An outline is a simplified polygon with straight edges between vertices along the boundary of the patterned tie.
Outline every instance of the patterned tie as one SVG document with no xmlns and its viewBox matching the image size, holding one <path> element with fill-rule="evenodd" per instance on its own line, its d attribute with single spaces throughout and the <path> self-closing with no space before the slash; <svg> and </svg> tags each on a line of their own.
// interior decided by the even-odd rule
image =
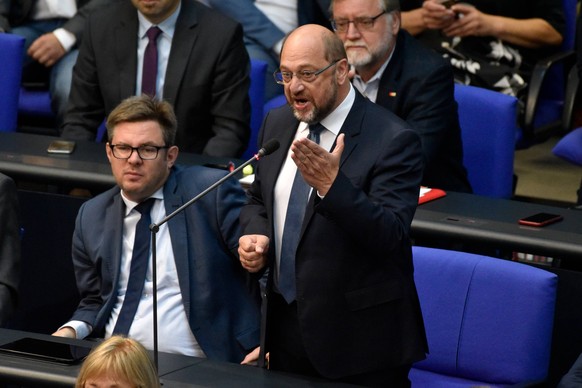
<svg viewBox="0 0 582 388">
<path fill-rule="evenodd" d="M 146 277 L 149 259 L 151 234 L 149 227 L 151 223 L 150 212 L 156 198 L 150 198 L 145 201 L 137 205 L 134 209 L 140 213 L 141 217 L 136 225 L 135 236 L 128 283 L 122 308 L 118 317 L 113 334 L 118 334 L 127 335 L 131 326 L 141 298 Z"/>
<path fill-rule="evenodd" d="M 295 257 L 308 198 L 310 188 L 303 178 L 299 170 L 297 170 L 294 180 L 290 195 L 284 227 L 283 232 L 281 250 L 279 273 L 278 286 L 279 291 L 289 305 L 296 297 L 295 270 Z M 320 133 L 326 128 L 318 123 L 309 127 L 309 139 L 319 144 L 320 138 Z"/>
<path fill-rule="evenodd" d="M 146 49 L 144 53 L 142 75 L 142 94 L 147 94 L 151 96 L 156 96 L 156 86 L 158 62 L 157 39 L 162 32 L 157 26 L 151 26 L 146 33 L 149 40 Z"/>
</svg>

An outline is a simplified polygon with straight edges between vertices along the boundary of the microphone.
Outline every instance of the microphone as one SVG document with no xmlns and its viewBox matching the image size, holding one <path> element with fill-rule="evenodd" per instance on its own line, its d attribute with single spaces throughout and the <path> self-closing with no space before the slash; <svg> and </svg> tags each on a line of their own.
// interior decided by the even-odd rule
<svg viewBox="0 0 582 388">
<path fill-rule="evenodd" d="M 162 225 L 217 187 L 240 171 L 249 164 L 255 160 L 259 160 L 263 157 L 269 155 L 278 149 L 280 145 L 279 141 L 275 139 L 271 139 L 265 143 L 261 149 L 251 158 L 213 184 L 157 223 L 150 224 L 152 255 L 152 282 L 153 288 L 152 292 L 153 296 L 152 300 L 153 304 L 153 341 L 154 365 L 158 371 L 158 341 L 157 296 L 157 258 L 156 235 Z"/>
</svg>

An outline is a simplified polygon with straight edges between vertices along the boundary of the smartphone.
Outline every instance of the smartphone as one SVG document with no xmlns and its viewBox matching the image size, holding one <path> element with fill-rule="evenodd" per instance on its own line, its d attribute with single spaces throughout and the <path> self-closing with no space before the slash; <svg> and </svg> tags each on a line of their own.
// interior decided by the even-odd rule
<svg viewBox="0 0 582 388">
<path fill-rule="evenodd" d="M 560 215 L 548 213 L 537 213 L 537 214 L 523 218 L 519 220 L 519 224 L 523 225 L 539 227 L 551 224 L 560 221 L 563 217 Z"/>
<path fill-rule="evenodd" d="M 0 352 L 8 353 L 38 360 L 70 365 L 78 363 L 84 359 L 92 349 L 90 345 L 72 345 L 64 343 L 52 341 L 47 339 L 39 339 L 27 337 L 0 346 Z"/>
<path fill-rule="evenodd" d="M 75 147 L 75 142 L 71 141 L 63 140 L 55 140 L 50 143 L 47 149 L 48 154 L 49 153 L 58 154 L 71 154 L 73 151 Z"/>
<path fill-rule="evenodd" d="M 451 8 L 453 5 L 457 3 L 457 0 L 446 0 L 440 3 L 447 8 Z"/>
</svg>

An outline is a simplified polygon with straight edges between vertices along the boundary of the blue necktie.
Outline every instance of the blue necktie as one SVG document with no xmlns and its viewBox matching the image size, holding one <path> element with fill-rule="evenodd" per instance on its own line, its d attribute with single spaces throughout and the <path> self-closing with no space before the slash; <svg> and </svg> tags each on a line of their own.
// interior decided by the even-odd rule
<svg viewBox="0 0 582 388">
<path fill-rule="evenodd" d="M 144 53 L 142 73 L 142 94 L 146 94 L 152 96 L 156 96 L 156 90 L 157 74 L 158 62 L 157 39 L 162 32 L 157 26 L 151 26 L 146 33 L 149 40 Z"/>
<path fill-rule="evenodd" d="M 295 269 L 295 257 L 306 207 L 310 188 L 303 178 L 299 170 L 297 170 L 291 191 L 287 211 L 282 237 L 278 284 L 278 289 L 288 304 L 292 302 L 296 299 Z M 325 128 L 320 123 L 310 126 L 309 131 L 309 139 L 319 144 L 320 134 Z"/>
<path fill-rule="evenodd" d="M 130 273 L 124 301 L 114 329 L 113 334 L 119 334 L 126 335 L 128 334 L 140 301 L 143 291 L 149 259 L 151 233 L 149 227 L 151 223 L 150 212 L 156 198 L 150 198 L 145 201 L 137 205 L 134 209 L 141 213 L 141 217 L 136 226 L 135 236 L 131 261 Z"/>
</svg>

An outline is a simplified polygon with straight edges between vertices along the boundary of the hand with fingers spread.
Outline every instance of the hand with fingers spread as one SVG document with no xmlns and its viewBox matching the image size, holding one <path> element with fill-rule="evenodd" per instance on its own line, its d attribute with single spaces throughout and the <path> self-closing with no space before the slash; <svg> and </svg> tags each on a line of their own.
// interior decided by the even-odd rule
<svg viewBox="0 0 582 388">
<path fill-rule="evenodd" d="M 267 255 L 269 247 L 269 239 L 267 236 L 259 235 L 245 235 L 239 238 L 239 246 L 238 251 L 241 264 L 246 270 L 252 273 L 258 272 L 261 269 L 267 264 Z"/>
<path fill-rule="evenodd" d="M 338 173 L 340 160 L 344 147 L 344 134 L 340 134 L 337 139 L 336 146 L 332 152 L 329 152 L 314 142 L 305 138 L 294 141 L 291 147 L 292 153 L 291 158 L 293 159 L 307 184 L 315 189 L 320 196 L 325 196 L 327 192 L 333 183 Z"/>
</svg>

